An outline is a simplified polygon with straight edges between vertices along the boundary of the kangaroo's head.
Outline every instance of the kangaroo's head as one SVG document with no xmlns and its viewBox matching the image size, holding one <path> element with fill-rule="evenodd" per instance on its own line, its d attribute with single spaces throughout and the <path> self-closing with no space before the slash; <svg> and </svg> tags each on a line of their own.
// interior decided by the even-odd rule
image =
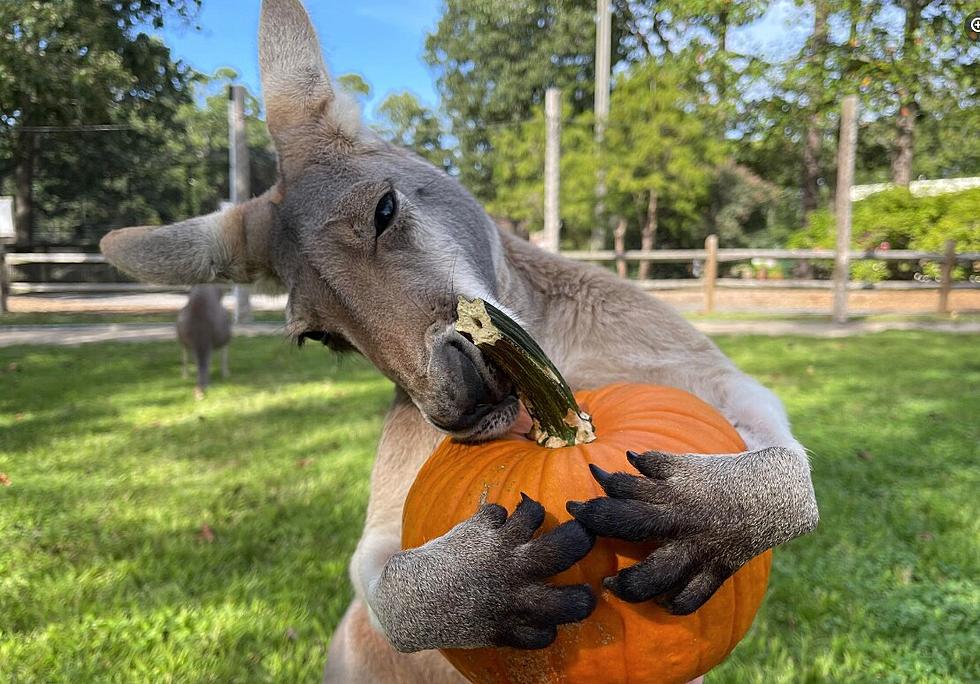
<svg viewBox="0 0 980 684">
<path fill-rule="evenodd" d="M 168 226 L 127 228 L 110 232 L 100 246 L 111 263 L 140 280 L 177 285 L 225 280 L 243 283 L 266 279 L 277 281 L 288 294 L 287 329 L 298 342 L 311 338 L 337 348 L 356 348 L 408 394 L 431 423 L 461 439 L 492 438 L 507 429 L 516 417 L 517 404 L 509 384 L 454 327 L 456 295 L 479 296 L 495 302 L 503 258 L 499 233 L 476 200 L 449 176 L 414 155 L 387 144 L 362 125 L 356 106 L 331 83 L 311 24 L 299 0 L 263 0 L 259 33 L 259 57 L 268 126 L 279 156 L 279 183 L 260 197 L 230 209 Z"/>
</svg>

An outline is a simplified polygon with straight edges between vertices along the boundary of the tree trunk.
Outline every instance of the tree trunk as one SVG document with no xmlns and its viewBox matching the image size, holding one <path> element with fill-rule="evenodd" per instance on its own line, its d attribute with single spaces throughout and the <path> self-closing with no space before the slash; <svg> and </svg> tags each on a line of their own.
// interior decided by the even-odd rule
<svg viewBox="0 0 980 684">
<path fill-rule="evenodd" d="M 617 257 L 621 256 L 625 251 L 625 238 L 628 224 L 625 218 L 619 216 L 614 232 L 614 249 Z M 626 278 L 628 274 L 626 261 L 621 258 L 617 258 L 616 263 L 617 272 L 620 277 Z"/>
<path fill-rule="evenodd" d="M 645 223 L 641 232 L 641 250 L 648 251 L 654 249 L 657 226 L 657 207 L 658 199 L 657 192 L 651 188 L 649 194 L 649 198 Z M 650 266 L 650 262 L 646 261 L 641 261 L 639 265 L 638 279 L 642 281 L 648 278 Z"/>
<path fill-rule="evenodd" d="M 897 116 L 897 124 L 895 148 L 891 171 L 893 183 L 901 187 L 908 187 L 912 179 L 913 149 L 918 107 L 913 98 L 905 96 Z"/>
<path fill-rule="evenodd" d="M 15 147 L 14 153 L 16 161 L 15 174 L 15 214 L 14 218 L 16 238 L 16 246 L 23 248 L 30 248 L 33 244 L 33 185 L 35 161 L 35 143 L 33 135 L 29 133 L 19 134 Z"/>
<path fill-rule="evenodd" d="M 824 77 L 823 60 L 828 44 L 828 24 L 829 8 L 826 0 L 815 2 L 814 30 L 809 40 L 807 59 L 818 76 L 816 83 L 811 84 L 809 95 L 810 101 L 803 149 L 802 208 L 804 225 L 808 224 L 810 214 L 818 208 L 819 198 L 820 157 L 821 135 L 820 124 L 821 118 L 820 114 L 821 106 L 816 100 L 821 96 Z"/>
<path fill-rule="evenodd" d="M 810 214 L 818 208 L 819 200 L 819 188 L 820 162 L 819 158 L 820 142 L 820 132 L 818 128 L 818 115 L 814 113 L 810 115 L 804 143 L 803 158 L 802 207 L 804 225 L 808 225 Z"/>
<path fill-rule="evenodd" d="M 893 183 L 901 187 L 908 187 L 912 179 L 914 142 L 918 107 L 916 100 L 917 87 L 916 76 L 912 75 L 909 81 L 898 88 L 899 109 L 896 119 L 896 135 L 891 170 Z M 915 43 L 923 3 L 914 1 L 907 4 L 905 17 L 901 61 L 906 62 L 903 71 L 914 75 L 915 55 L 917 51 Z"/>
</svg>

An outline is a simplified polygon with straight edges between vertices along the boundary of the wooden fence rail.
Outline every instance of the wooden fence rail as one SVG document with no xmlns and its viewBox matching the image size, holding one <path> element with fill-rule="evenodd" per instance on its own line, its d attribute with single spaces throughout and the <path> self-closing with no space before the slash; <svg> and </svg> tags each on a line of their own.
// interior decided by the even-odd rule
<svg viewBox="0 0 980 684">
<path fill-rule="evenodd" d="M 593 262 L 616 262 L 620 273 L 626 273 L 626 264 L 634 262 L 663 263 L 701 263 L 701 278 L 661 279 L 639 281 L 638 285 L 647 290 L 702 289 L 704 294 L 704 311 L 714 311 L 715 291 L 719 288 L 758 289 L 780 288 L 795 289 L 832 289 L 834 281 L 797 279 L 765 280 L 718 277 L 718 264 L 763 259 L 797 261 L 832 261 L 836 255 L 833 249 L 758 249 L 748 248 L 718 249 L 716 236 L 709 236 L 703 249 L 629 250 L 618 252 L 612 250 L 594 251 L 566 251 L 561 253 L 569 259 Z M 0 244 L 0 313 L 7 310 L 6 295 L 57 293 L 127 292 L 131 293 L 176 292 L 183 288 L 131 283 L 37 283 L 11 280 L 10 267 L 31 264 L 103 264 L 107 262 L 101 254 L 85 253 L 5 253 Z M 948 241 L 943 252 L 896 250 L 850 251 L 849 260 L 902 261 L 926 261 L 941 264 L 939 282 L 899 281 L 886 281 L 875 283 L 845 282 L 844 287 L 849 291 L 865 289 L 904 290 L 939 289 L 937 310 L 946 314 L 949 308 L 949 294 L 952 289 L 980 289 L 979 282 L 952 283 L 953 271 L 957 263 L 980 262 L 980 252 L 956 252 L 954 241 Z"/>
</svg>

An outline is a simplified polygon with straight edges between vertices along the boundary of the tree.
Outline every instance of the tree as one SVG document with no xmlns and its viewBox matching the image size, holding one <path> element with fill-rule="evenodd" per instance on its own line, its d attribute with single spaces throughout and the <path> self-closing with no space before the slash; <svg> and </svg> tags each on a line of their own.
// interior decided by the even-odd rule
<svg viewBox="0 0 980 684">
<path fill-rule="evenodd" d="M 608 175 L 609 192 L 608 205 L 624 217 L 638 216 L 642 250 L 649 250 L 655 247 L 662 218 L 666 215 L 674 239 L 682 243 L 691 243 L 690 226 L 696 226 L 716 167 L 723 161 L 728 151 L 726 143 L 709 122 L 716 120 L 717 105 L 705 103 L 698 94 L 684 88 L 686 65 L 681 59 L 667 59 L 658 63 L 651 61 L 633 67 L 617 78 L 612 94 L 607 146 L 609 157 L 616 160 Z M 640 278 L 646 278 L 649 266 L 641 262 Z"/>
<path fill-rule="evenodd" d="M 211 77 L 199 77 L 193 86 L 194 100 L 182 105 L 174 121 L 174 128 L 181 134 L 168 136 L 167 151 L 170 161 L 165 172 L 169 182 L 179 189 L 177 202 L 173 209 L 178 218 L 203 214 L 218 209 L 220 203 L 230 197 L 229 174 L 228 87 L 238 81 L 238 74 L 232 69 L 220 69 Z M 276 154 L 265 123 L 261 116 L 261 103 L 253 94 L 245 93 L 245 133 L 249 151 L 251 195 L 256 195 L 275 184 L 277 176 Z"/>
<path fill-rule="evenodd" d="M 443 108 L 460 151 L 460 180 L 483 201 L 492 200 L 499 186 L 493 179 L 494 160 L 491 131 L 496 127 L 526 121 L 543 102 L 545 89 L 552 86 L 562 89 L 576 114 L 591 108 L 593 95 L 595 28 L 595 0 L 447 0 L 444 12 L 435 30 L 426 40 L 425 59 L 434 68 Z M 623 33 L 621 22 L 615 21 L 613 29 L 614 63 L 624 54 L 620 44 Z"/>
<path fill-rule="evenodd" d="M 93 2 L 86 0 L 67 0 L 57 3 L 32 3 L 28 12 L 17 2 L 0 3 L 0 123 L 13 165 L 18 244 L 26 246 L 33 242 L 36 185 L 45 181 L 37 175 L 39 161 L 59 167 L 62 173 L 69 156 L 82 157 L 77 151 L 67 152 L 64 159 L 50 159 L 51 150 L 39 144 L 39 131 L 59 130 L 80 131 L 90 124 L 108 124 L 124 131 L 115 141 L 123 143 L 117 148 L 122 157 L 133 151 L 146 152 L 136 121 L 170 121 L 180 104 L 189 100 L 188 85 L 193 75 L 188 67 L 172 60 L 168 49 L 159 41 L 137 31 L 148 22 L 159 28 L 168 17 L 192 17 L 201 0 L 135 0 L 123 3 Z M 58 193 L 72 188 L 63 174 L 51 179 L 46 190 L 54 202 L 61 197 Z M 101 141 L 92 139 L 90 152 L 104 152 Z"/>
<path fill-rule="evenodd" d="M 976 99 L 975 63 L 980 54 L 980 50 L 970 44 L 964 28 L 966 18 L 974 8 L 968 3 L 955 1 L 945 2 L 934 0 L 899 0 L 893 4 L 904 11 L 900 42 L 890 37 L 880 36 L 878 63 L 885 85 L 893 95 L 897 108 L 895 119 L 895 136 L 891 168 L 892 182 L 906 188 L 912 179 L 916 130 L 922 116 L 933 106 L 972 94 L 972 100 Z"/>
<path fill-rule="evenodd" d="M 454 168 L 454 158 L 452 152 L 443 145 L 444 133 L 442 124 L 437 114 L 423 105 L 411 92 L 390 93 L 378 106 L 375 113 L 377 120 L 376 128 L 382 136 L 395 144 L 411 150 L 447 172 Z"/>
</svg>

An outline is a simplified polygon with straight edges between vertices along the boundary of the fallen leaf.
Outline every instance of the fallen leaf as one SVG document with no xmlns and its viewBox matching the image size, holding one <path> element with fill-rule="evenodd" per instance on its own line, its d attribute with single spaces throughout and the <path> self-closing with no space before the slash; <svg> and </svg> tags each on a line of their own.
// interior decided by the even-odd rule
<svg viewBox="0 0 980 684">
<path fill-rule="evenodd" d="M 4 473 L 0 472 L 0 486 L 8 487 L 11 486 L 11 481 L 9 477 Z"/>
<path fill-rule="evenodd" d="M 302 458 L 295 463 L 298 468 L 305 468 L 313 464 L 314 460 L 311 458 Z"/>
<path fill-rule="evenodd" d="M 209 543 L 214 543 L 216 536 L 212 528 L 206 523 L 203 523 L 201 527 L 198 535 L 198 539 L 204 542 Z"/>
<path fill-rule="evenodd" d="M 15 421 L 20 421 L 24 419 L 25 415 L 23 412 L 19 412 L 15 414 Z"/>
</svg>

